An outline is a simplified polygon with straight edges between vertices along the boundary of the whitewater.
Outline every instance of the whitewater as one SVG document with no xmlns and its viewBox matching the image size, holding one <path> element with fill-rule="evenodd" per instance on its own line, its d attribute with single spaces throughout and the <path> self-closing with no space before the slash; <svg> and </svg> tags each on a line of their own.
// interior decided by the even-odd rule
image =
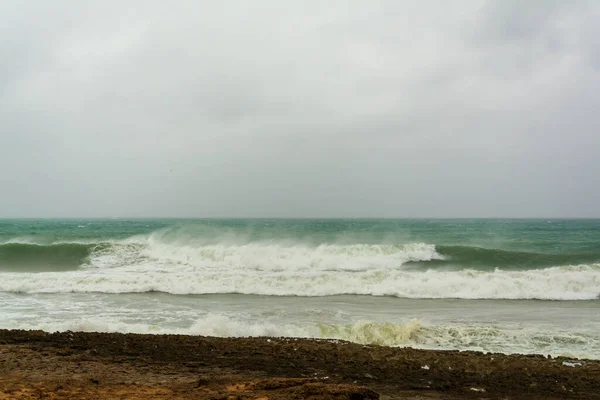
<svg viewBox="0 0 600 400">
<path fill-rule="evenodd" d="M 426 348 L 463 349 L 498 352 L 538 353 L 600 359 L 600 222 L 591 220 L 574 221 L 480 220 L 432 221 L 418 220 L 87 220 L 0 220 L 0 328 L 186 334 L 224 336 L 283 336 L 349 340 L 357 343 Z"/>
</svg>

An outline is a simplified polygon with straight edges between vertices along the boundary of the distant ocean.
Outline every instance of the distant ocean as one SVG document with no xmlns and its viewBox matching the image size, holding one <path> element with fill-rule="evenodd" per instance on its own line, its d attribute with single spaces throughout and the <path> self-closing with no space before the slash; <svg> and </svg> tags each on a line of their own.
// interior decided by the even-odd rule
<svg viewBox="0 0 600 400">
<path fill-rule="evenodd" d="M 600 220 L 270 220 L 264 219 L 152 220 L 113 220 L 0 220 L 0 328 L 152 333 L 169 333 L 222 336 L 275 336 L 341 339 L 360 343 L 433 349 L 452 349 L 510 353 L 535 353 L 600 359 Z"/>
</svg>

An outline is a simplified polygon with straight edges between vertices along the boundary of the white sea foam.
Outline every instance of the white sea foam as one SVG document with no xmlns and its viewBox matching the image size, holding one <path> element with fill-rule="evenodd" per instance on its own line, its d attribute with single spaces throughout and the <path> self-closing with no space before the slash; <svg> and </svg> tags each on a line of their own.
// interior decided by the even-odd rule
<svg viewBox="0 0 600 400">
<path fill-rule="evenodd" d="M 140 266 L 106 269 L 93 269 L 55 273 L 4 273 L 0 282 L 0 291 L 30 293 L 100 292 L 109 293 L 129 293 L 156 291 L 177 294 L 202 294 L 235 293 L 285 296 L 325 296 L 347 294 L 420 298 L 507 299 L 587 300 L 597 298 L 600 286 L 600 264 L 560 267 L 526 271 L 440 271 L 436 270 L 418 271 L 404 271 L 398 268 L 375 268 L 364 270 L 330 270 L 302 268 L 294 269 L 228 268 L 193 268 L 174 265 L 164 265 L 159 268 L 150 263 L 153 268 Z"/>
<path fill-rule="evenodd" d="M 308 338 L 343 340 L 361 344 L 420 348 L 429 349 L 455 349 L 491 352 L 549 354 L 556 356 L 562 356 L 582 358 L 600 358 L 600 348 L 598 344 L 598 337 L 589 332 L 564 332 L 556 330 L 518 329 L 479 325 L 427 325 L 416 319 L 401 323 L 382 323 L 367 321 L 359 321 L 349 324 L 308 323 L 303 325 L 293 324 L 279 324 L 264 321 L 252 322 L 238 320 L 228 316 L 216 314 L 208 314 L 187 327 L 172 327 L 139 323 L 128 323 L 112 318 L 87 317 L 69 321 L 36 322 L 25 326 L 21 324 L 20 329 L 40 329 L 51 332 L 58 331 L 109 332 L 165 334 L 181 334 L 224 337 L 259 337 Z"/>
<path fill-rule="evenodd" d="M 37 244 L 37 243 L 34 236 L 18 236 L 20 237 L 16 237 L 8 239 L 4 241 L 0 241 L 0 244 Z"/>
<path fill-rule="evenodd" d="M 89 292 L 120 293 L 133 293 L 155 291 L 176 294 L 205 294 L 232 293 L 289 296 L 326 296 L 347 294 L 417 298 L 510 299 L 585 300 L 598 298 L 600 290 L 600 264 L 552 267 L 543 269 L 518 271 L 496 270 L 489 271 L 405 268 L 406 263 L 445 259 L 432 244 L 412 243 L 403 245 L 331 244 L 315 246 L 278 242 L 243 242 L 238 235 L 230 240 L 220 237 L 217 244 L 203 244 L 178 237 L 174 241 L 156 233 L 148 236 L 138 236 L 110 243 L 105 242 L 93 247 L 84 267 L 75 271 L 26 273 L 1 273 L 0 292 L 44 293 Z"/>
<path fill-rule="evenodd" d="M 235 270 L 255 270 L 274 271 L 283 270 L 290 271 L 309 270 L 313 271 L 324 270 L 345 270 L 358 271 L 379 268 L 390 268 L 399 267 L 407 262 L 443 259 L 436 251 L 434 245 L 419 243 L 400 245 L 367 245 L 363 244 L 347 245 L 322 245 L 315 247 L 299 245 L 287 245 L 265 242 L 267 243 L 251 243 L 231 246 L 225 245 L 186 246 L 158 243 L 154 243 L 143 250 L 142 256 L 160 263 L 173 263 L 186 266 L 190 269 Z"/>
</svg>

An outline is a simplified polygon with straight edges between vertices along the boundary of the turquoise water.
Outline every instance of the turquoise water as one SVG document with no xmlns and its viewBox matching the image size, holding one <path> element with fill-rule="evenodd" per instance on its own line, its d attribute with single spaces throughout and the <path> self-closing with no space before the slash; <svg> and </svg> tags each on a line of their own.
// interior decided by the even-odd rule
<svg viewBox="0 0 600 400">
<path fill-rule="evenodd" d="M 332 245 L 368 245 L 399 246 L 416 243 L 434 244 L 442 258 L 434 260 L 413 260 L 412 265 L 421 263 L 424 268 L 442 267 L 486 269 L 497 268 L 527 269 L 600 262 L 600 222 L 596 220 L 226 220 L 186 220 L 96 220 L 20 220 L 0 221 L 0 267 L 27 270 L 28 266 L 43 269 L 43 265 L 68 268 L 80 266 L 92 252 L 113 245 L 117 241 L 143 236 L 159 235 L 166 242 L 192 242 L 202 245 L 230 242 L 238 244 L 273 242 L 307 246 Z"/>
<path fill-rule="evenodd" d="M 186 235 L 218 240 L 223 234 L 232 234 L 242 237 L 247 241 L 282 240 L 295 240 L 309 244 L 333 243 L 402 244 L 419 241 L 441 245 L 468 245 L 507 250 L 560 253 L 570 253 L 585 252 L 600 253 L 600 220 L 447 220 L 377 220 L 355 219 L 336 220 L 228 219 L 210 219 L 206 220 L 0 220 L 0 244 L 15 240 L 24 240 L 44 244 L 62 241 L 71 241 L 123 239 L 137 235 L 143 235 L 165 229 L 170 236 Z"/>
<path fill-rule="evenodd" d="M 271 335 L 334 338 L 384 345 L 566 355 L 600 359 L 600 220 L 221 220 L 0 220 L 0 328 L 207 334 L 221 336 Z"/>
</svg>

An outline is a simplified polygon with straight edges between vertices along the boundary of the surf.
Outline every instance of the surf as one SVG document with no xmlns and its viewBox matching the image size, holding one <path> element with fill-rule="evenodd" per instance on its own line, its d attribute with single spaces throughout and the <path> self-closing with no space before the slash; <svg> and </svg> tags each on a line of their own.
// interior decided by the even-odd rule
<svg viewBox="0 0 600 400">
<path fill-rule="evenodd" d="M 13 273 L 4 273 L 0 282 L 0 291 L 15 293 L 130 293 L 161 292 L 179 295 L 226 294 L 234 293 L 279 296 L 317 297 L 343 295 L 385 296 L 418 299 L 527 299 L 550 300 L 597 300 L 600 284 L 600 264 L 555 267 L 538 270 L 520 271 L 478 271 L 474 270 L 452 271 L 409 271 L 392 268 L 374 268 L 366 270 L 348 270 L 274 269 L 240 267 L 233 258 L 228 268 L 198 268 L 147 261 L 151 269 L 142 264 L 120 268 L 83 269 L 65 272 L 48 272 L 35 274 Z"/>
<path fill-rule="evenodd" d="M 510 325 L 468 324 L 429 324 L 417 318 L 398 322 L 381 322 L 365 320 L 359 320 L 349 323 L 304 322 L 286 323 L 271 321 L 250 321 L 216 313 L 208 313 L 186 327 L 161 326 L 157 324 L 131 323 L 112 318 L 89 317 L 51 323 L 33 323 L 27 329 L 51 331 L 114 332 L 126 333 L 195 335 L 219 337 L 276 337 L 291 341 L 303 338 L 338 341 L 346 341 L 360 344 L 396 347 L 410 347 L 424 349 L 468 350 L 490 352 L 529 354 L 550 354 L 554 356 L 562 356 L 600 359 L 600 350 L 597 332 L 582 330 L 574 332 L 558 329 L 546 329 L 538 327 L 530 327 L 526 329 Z"/>
</svg>

